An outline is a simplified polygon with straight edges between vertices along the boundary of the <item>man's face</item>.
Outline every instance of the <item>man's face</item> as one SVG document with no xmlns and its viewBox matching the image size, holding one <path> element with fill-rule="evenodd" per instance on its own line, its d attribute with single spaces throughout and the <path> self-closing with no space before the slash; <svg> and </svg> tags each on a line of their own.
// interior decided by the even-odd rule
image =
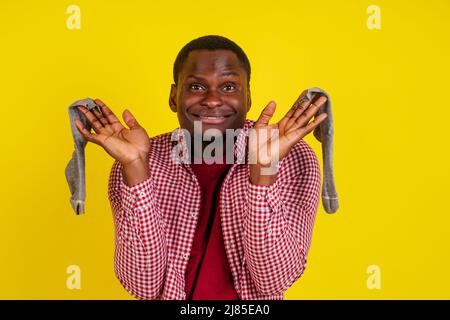
<svg viewBox="0 0 450 320">
<path fill-rule="evenodd" d="M 194 121 L 201 121 L 202 127 L 202 134 L 208 129 L 215 128 L 225 134 L 225 129 L 235 129 L 242 128 L 246 118 L 246 114 L 250 108 L 251 102 L 246 72 L 241 63 L 233 51 L 225 50 L 196 50 L 190 52 L 179 74 L 177 85 L 172 84 L 169 102 L 172 111 L 177 112 L 180 127 L 188 130 L 193 137 L 194 131 Z"/>
</svg>

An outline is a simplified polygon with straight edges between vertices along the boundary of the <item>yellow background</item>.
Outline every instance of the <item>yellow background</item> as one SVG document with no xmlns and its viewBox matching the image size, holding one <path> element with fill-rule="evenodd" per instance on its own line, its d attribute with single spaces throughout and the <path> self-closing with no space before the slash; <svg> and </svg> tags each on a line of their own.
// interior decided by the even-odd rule
<svg viewBox="0 0 450 320">
<path fill-rule="evenodd" d="M 450 2 L 446 0 L 404 1 L 281 1 L 14 1 L 0 1 L 0 83 L 2 119 L 0 201 L 0 299 L 131 299 L 113 274 L 113 223 L 107 195 L 107 182 L 113 159 L 95 144 L 87 145 L 87 206 L 85 215 L 76 217 L 69 203 L 70 192 L 63 172 L 73 150 L 67 107 L 75 100 L 87 97 L 100 97 L 120 116 L 124 108 L 129 108 L 151 136 L 170 131 L 178 126 L 176 115 L 167 107 L 173 62 L 180 48 L 191 39 L 208 34 L 224 35 L 237 42 L 248 54 L 253 69 L 251 82 L 253 105 L 248 117 L 254 120 L 270 99 L 279 102 L 274 120 L 279 120 L 303 89 L 317 85 L 329 92 L 333 104 L 335 124 L 335 177 L 341 207 L 336 215 L 326 215 L 320 202 L 306 273 L 286 292 L 286 299 L 337 299 L 450 298 L 449 201 L 449 170 L 448 115 Z M 77 264 L 81 269 L 81 290 L 66 289 L 66 267 Z M 81 30 L 68 30 L 66 8 L 73 3 L 81 8 Z M 366 25 L 368 5 L 377 4 L 381 10 L 381 30 L 369 30 Z M 381 267 L 381 290 L 369 290 L 366 286 L 368 265 Z M 305 138 L 321 159 L 320 145 L 311 135 Z"/>
</svg>

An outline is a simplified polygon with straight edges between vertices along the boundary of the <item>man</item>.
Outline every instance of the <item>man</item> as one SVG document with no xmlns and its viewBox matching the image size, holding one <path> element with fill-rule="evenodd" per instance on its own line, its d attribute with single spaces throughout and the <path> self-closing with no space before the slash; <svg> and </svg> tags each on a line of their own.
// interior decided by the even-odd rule
<svg viewBox="0 0 450 320">
<path fill-rule="evenodd" d="M 310 132 L 325 119 L 326 113 L 312 118 L 327 98 L 321 96 L 305 102 L 302 94 L 285 116 L 277 124 L 268 124 L 275 111 L 275 102 L 269 102 L 256 122 L 245 119 L 251 105 L 250 88 L 250 63 L 241 48 L 229 39 L 219 36 L 206 36 L 190 41 L 179 53 L 174 64 L 174 83 L 171 87 L 169 102 L 171 110 L 177 113 L 180 129 L 151 138 L 127 109 L 123 114 L 127 129 L 103 102 L 97 99 L 103 114 L 80 107 L 95 132 L 88 132 L 78 120 L 75 125 L 87 140 L 99 145 L 115 159 L 110 176 L 108 194 L 114 216 L 116 241 L 115 260 L 115 272 L 120 282 L 128 292 L 138 299 L 284 299 L 284 293 L 301 275 L 305 269 L 320 192 L 320 169 L 315 154 L 302 138 Z M 231 155 L 223 145 L 209 153 L 212 141 L 227 136 L 230 130 L 239 132 L 233 137 Z M 194 142 L 200 133 L 203 138 L 200 144 Z M 231 160 L 210 162 L 212 158 L 222 160 L 226 158 Z"/>
</svg>

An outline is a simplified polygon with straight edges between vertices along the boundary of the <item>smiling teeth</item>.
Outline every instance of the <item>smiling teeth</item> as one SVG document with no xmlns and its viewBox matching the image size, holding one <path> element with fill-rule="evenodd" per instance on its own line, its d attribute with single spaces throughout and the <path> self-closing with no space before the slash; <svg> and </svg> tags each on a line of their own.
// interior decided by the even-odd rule
<svg viewBox="0 0 450 320">
<path fill-rule="evenodd" d="M 209 119 L 213 119 L 226 118 L 223 116 L 200 116 L 202 118 Z"/>
</svg>

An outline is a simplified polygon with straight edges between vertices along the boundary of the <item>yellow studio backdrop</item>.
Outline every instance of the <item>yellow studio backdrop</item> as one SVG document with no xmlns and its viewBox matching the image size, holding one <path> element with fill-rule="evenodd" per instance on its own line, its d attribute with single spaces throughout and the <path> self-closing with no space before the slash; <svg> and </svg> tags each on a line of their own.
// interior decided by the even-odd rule
<svg viewBox="0 0 450 320">
<path fill-rule="evenodd" d="M 334 166 L 340 209 L 335 215 L 326 215 L 320 202 L 306 272 L 286 293 L 286 299 L 389 299 L 399 298 L 450 299 L 449 261 L 449 146 L 448 121 L 450 4 L 449 0 L 409 1 L 362 0 L 346 1 L 243 1 L 239 2 L 173 1 L 9 1 L 0 2 L 0 80 L 2 120 L 1 158 L 0 299 L 132 299 L 114 276 L 113 265 L 114 239 L 112 214 L 107 196 L 107 183 L 113 159 L 99 147 L 89 143 L 86 149 L 86 215 L 76 216 L 69 203 L 70 192 L 63 172 L 74 148 L 66 109 L 73 101 L 87 97 L 102 98 L 120 117 L 124 108 L 129 108 L 151 136 L 170 131 L 178 126 L 176 115 L 169 110 L 168 99 L 174 58 L 184 44 L 201 35 L 218 34 L 234 40 L 247 52 L 252 65 L 251 87 L 253 102 L 248 118 L 255 119 L 271 98 L 279 103 L 273 121 L 280 120 L 303 89 L 317 85 L 329 93 L 333 104 L 335 127 Z M 68 289 L 67 281 L 71 274 L 70 266 L 78 266 L 81 274 L 80 289 Z M 311 134 L 304 138 L 316 152 L 322 168 L 321 146 Z M 79 11 L 79 26 L 70 21 L 74 8 Z"/>
</svg>

